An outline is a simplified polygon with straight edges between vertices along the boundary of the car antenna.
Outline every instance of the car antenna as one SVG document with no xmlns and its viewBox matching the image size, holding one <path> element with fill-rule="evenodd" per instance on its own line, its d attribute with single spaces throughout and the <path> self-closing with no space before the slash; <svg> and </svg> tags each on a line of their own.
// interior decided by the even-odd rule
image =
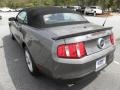
<svg viewBox="0 0 120 90">
<path fill-rule="evenodd" d="M 109 12 L 108 12 L 104 22 L 102 26 L 105 26 L 107 20 L 109 15 Z"/>
</svg>

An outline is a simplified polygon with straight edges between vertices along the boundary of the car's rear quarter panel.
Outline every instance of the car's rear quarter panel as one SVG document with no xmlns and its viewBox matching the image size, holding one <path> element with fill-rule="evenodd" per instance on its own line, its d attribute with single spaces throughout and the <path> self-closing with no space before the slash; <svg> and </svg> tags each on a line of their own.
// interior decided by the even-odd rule
<svg viewBox="0 0 120 90">
<path fill-rule="evenodd" d="M 24 32 L 25 30 L 24 39 L 25 44 L 26 43 L 28 50 L 29 48 L 29 52 L 30 52 L 33 59 L 35 63 L 40 65 L 43 66 L 45 66 L 43 65 L 47 63 L 44 63 L 48 61 L 46 60 L 49 60 L 50 55 L 51 57 L 51 51 L 50 53 L 52 45 L 53 42 L 51 38 L 51 41 L 48 37 L 47 39 L 48 36 L 43 33 L 45 32 L 42 32 L 38 31 L 33 28 L 26 26 L 24 26 Z"/>
</svg>

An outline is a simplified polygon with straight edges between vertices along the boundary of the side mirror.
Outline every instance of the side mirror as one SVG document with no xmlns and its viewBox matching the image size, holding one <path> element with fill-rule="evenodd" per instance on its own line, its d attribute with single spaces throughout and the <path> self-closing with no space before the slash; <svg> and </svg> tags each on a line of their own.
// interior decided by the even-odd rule
<svg viewBox="0 0 120 90">
<path fill-rule="evenodd" d="M 14 17 L 12 17 L 7 20 L 11 21 L 16 21 L 16 18 Z"/>
</svg>

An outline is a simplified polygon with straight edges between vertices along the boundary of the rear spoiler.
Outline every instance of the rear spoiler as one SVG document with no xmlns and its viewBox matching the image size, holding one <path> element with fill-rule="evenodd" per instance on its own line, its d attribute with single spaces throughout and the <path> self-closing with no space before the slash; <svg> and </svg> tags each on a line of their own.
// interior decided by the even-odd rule
<svg viewBox="0 0 120 90">
<path fill-rule="evenodd" d="M 73 34 L 68 35 L 64 36 L 57 37 L 51 38 L 54 40 L 58 40 L 67 38 L 77 36 L 84 35 L 96 32 L 108 30 L 110 30 L 114 27 L 106 27 L 108 28 L 98 29 L 89 31 L 85 32 L 84 32 Z"/>
</svg>

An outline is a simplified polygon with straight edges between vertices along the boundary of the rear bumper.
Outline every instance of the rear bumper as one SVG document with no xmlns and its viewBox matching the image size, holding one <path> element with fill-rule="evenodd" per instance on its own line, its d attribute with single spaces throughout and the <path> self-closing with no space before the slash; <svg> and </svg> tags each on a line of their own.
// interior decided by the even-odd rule
<svg viewBox="0 0 120 90">
<path fill-rule="evenodd" d="M 52 75 L 53 75 L 54 78 L 59 79 L 73 79 L 82 77 L 96 71 L 96 61 L 100 59 L 102 57 L 106 57 L 106 61 L 107 65 L 104 67 L 102 69 L 109 65 L 113 60 L 114 56 L 114 49 L 115 51 L 114 47 L 113 50 L 108 53 L 101 56 L 91 61 L 90 59 L 90 61 L 83 64 L 73 64 L 61 63 L 57 62 L 56 64 L 57 64 L 55 68 L 55 70 Z"/>
</svg>

